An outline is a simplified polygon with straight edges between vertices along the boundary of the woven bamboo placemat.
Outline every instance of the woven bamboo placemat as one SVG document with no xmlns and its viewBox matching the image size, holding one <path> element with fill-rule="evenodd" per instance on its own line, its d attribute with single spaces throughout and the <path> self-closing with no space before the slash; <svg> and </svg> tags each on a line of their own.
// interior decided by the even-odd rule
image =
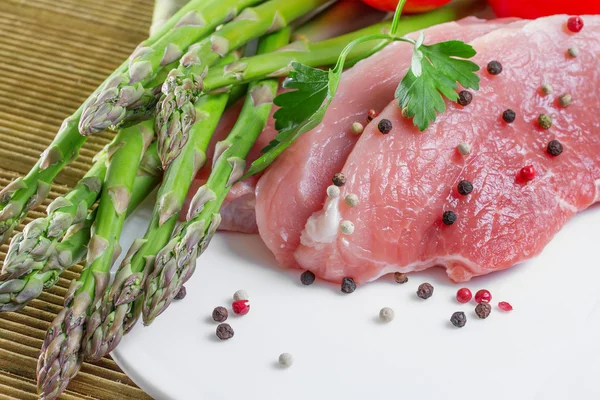
<svg viewBox="0 0 600 400">
<path fill-rule="evenodd" d="M 154 0 L 0 0 L 0 188 L 5 187 L 13 179 L 28 172 L 57 131 L 63 119 L 70 115 L 105 78 L 125 59 L 138 43 L 146 37 L 152 14 Z M 37 357 L 47 328 L 62 306 L 63 298 L 70 281 L 78 276 L 82 266 L 77 266 L 64 273 L 59 283 L 19 313 L 0 313 L 0 400 L 11 399 L 25 400 L 36 399 L 35 374 Z M 86 399 L 119 400 L 124 399 L 150 399 L 118 367 L 113 360 L 108 357 L 95 364 L 86 364 L 61 398 L 65 400 Z M 107 143 L 110 134 L 101 134 L 91 138 L 81 151 L 79 159 L 66 168 L 57 178 L 50 197 L 43 206 L 29 213 L 26 222 L 41 216 L 46 205 L 57 196 L 65 193 L 86 171 L 94 154 Z M 0 248 L 0 259 L 4 259 L 7 248 L 6 244 Z"/>
</svg>

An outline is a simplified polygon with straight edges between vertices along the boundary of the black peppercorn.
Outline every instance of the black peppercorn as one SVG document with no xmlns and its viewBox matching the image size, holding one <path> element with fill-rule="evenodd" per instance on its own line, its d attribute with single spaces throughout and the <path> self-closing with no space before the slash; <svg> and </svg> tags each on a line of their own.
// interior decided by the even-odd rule
<svg viewBox="0 0 600 400">
<path fill-rule="evenodd" d="M 394 275 L 394 278 L 397 283 L 402 284 L 406 283 L 408 280 L 408 276 L 405 274 L 400 272 L 396 272 Z"/>
<path fill-rule="evenodd" d="M 419 298 L 426 299 L 430 298 L 432 296 L 434 289 L 432 285 L 428 283 L 424 283 L 418 286 L 417 295 Z"/>
<path fill-rule="evenodd" d="M 457 215 L 452 211 L 447 211 L 443 213 L 442 220 L 444 224 L 449 226 L 455 223 L 457 219 Z"/>
<path fill-rule="evenodd" d="M 221 340 L 227 340 L 233 337 L 234 336 L 234 332 L 232 328 L 229 324 L 225 323 L 217 325 L 216 333 L 217 337 Z"/>
<path fill-rule="evenodd" d="M 341 290 L 342 292 L 347 294 L 352 293 L 354 292 L 356 288 L 356 284 L 352 278 L 343 278 L 341 286 Z"/>
<path fill-rule="evenodd" d="M 467 321 L 467 319 L 465 313 L 461 311 L 453 313 L 450 319 L 451 323 L 456 327 L 460 328 L 464 327 Z"/>
<path fill-rule="evenodd" d="M 315 275 L 312 271 L 308 271 L 308 270 L 301 274 L 301 281 L 303 285 L 310 285 L 314 283 L 315 279 Z"/>
<path fill-rule="evenodd" d="M 175 297 L 176 300 L 180 300 L 185 298 L 187 294 L 187 292 L 185 286 L 182 286 L 178 292 Z"/>
<path fill-rule="evenodd" d="M 492 61 L 488 63 L 487 68 L 488 73 L 492 75 L 498 75 L 502 72 L 503 68 L 500 62 L 496 61 Z"/>
<path fill-rule="evenodd" d="M 334 185 L 339 187 L 343 186 L 346 182 L 346 178 L 344 174 L 342 173 L 337 173 L 335 174 L 334 175 L 332 181 L 334 184 Z"/>
<path fill-rule="evenodd" d="M 561 143 L 557 140 L 553 140 L 548 143 L 547 147 L 547 151 L 550 155 L 555 156 L 556 156 L 560 155 L 563 151 L 563 147 Z"/>
<path fill-rule="evenodd" d="M 383 134 L 387 134 L 391 132 L 392 128 L 392 124 L 390 120 L 386 119 L 382 119 L 378 124 L 378 128 L 381 133 Z"/>
<path fill-rule="evenodd" d="M 515 121 L 516 117 L 516 113 L 512 110 L 510 109 L 508 109 L 504 111 L 502 116 L 503 120 L 507 123 L 511 123 Z"/>
<path fill-rule="evenodd" d="M 224 322 L 228 317 L 228 312 L 226 308 L 219 306 L 214 309 L 212 315 L 213 320 L 217 322 Z"/>
<path fill-rule="evenodd" d="M 472 102 L 473 96 L 471 92 L 464 90 L 458 93 L 458 103 L 462 106 L 466 106 L 470 104 Z"/>
<path fill-rule="evenodd" d="M 485 302 L 481 302 L 476 306 L 475 311 L 476 315 L 480 318 L 483 319 L 487 318 L 490 314 L 492 308 L 490 304 Z"/>
<path fill-rule="evenodd" d="M 473 187 L 472 183 L 467 180 L 463 180 L 458 183 L 457 188 L 458 192 L 463 196 L 465 196 L 469 194 L 473 191 Z"/>
</svg>

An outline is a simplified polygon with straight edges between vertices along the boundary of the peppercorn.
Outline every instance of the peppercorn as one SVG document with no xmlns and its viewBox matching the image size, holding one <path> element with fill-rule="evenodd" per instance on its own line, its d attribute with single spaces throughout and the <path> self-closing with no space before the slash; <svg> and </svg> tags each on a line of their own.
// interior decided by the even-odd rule
<svg viewBox="0 0 600 400">
<path fill-rule="evenodd" d="M 177 293 L 175 297 L 176 300 L 181 300 L 185 298 L 187 294 L 187 292 L 185 286 L 182 286 L 178 292 Z"/>
<path fill-rule="evenodd" d="M 357 121 L 352 124 L 352 132 L 357 135 L 361 134 L 364 130 L 364 126 L 359 122 L 358 123 Z"/>
<path fill-rule="evenodd" d="M 335 174 L 334 175 L 332 179 L 334 185 L 339 187 L 343 186 L 346 182 L 346 178 L 344 174 L 340 172 Z"/>
<path fill-rule="evenodd" d="M 472 93 L 466 90 L 462 90 L 464 91 L 459 92 L 457 101 L 461 106 L 465 106 L 469 105 L 472 101 L 473 97 Z"/>
<path fill-rule="evenodd" d="M 578 57 L 579 53 L 579 49 L 577 47 L 573 47 L 568 49 L 568 55 L 573 58 L 574 58 Z"/>
<path fill-rule="evenodd" d="M 458 183 L 457 188 L 458 192 L 463 196 L 465 196 L 469 194 L 473 191 L 473 187 L 472 183 L 467 180 L 463 180 Z"/>
<path fill-rule="evenodd" d="M 394 278 L 397 283 L 402 284 L 406 283 L 408 281 L 408 277 L 406 274 L 399 272 L 395 272 L 394 274 Z"/>
<path fill-rule="evenodd" d="M 471 151 L 471 147 L 468 143 L 464 142 L 461 142 L 457 147 L 458 152 L 462 155 L 464 156 L 469 155 Z"/>
<path fill-rule="evenodd" d="M 489 303 L 481 302 L 483 303 L 480 303 L 476 306 L 475 311 L 476 314 L 479 318 L 484 319 L 488 317 L 490 315 L 492 307 Z"/>
<path fill-rule="evenodd" d="M 227 340 L 233 337 L 234 336 L 234 332 L 232 328 L 229 324 L 225 323 L 223 323 L 218 325 L 216 329 L 216 333 L 217 337 L 221 340 Z"/>
<path fill-rule="evenodd" d="M 314 273 L 311 271 L 307 271 L 309 270 L 305 271 L 301 274 L 301 283 L 304 285 L 308 285 L 306 286 L 313 284 L 316 278 Z"/>
<path fill-rule="evenodd" d="M 507 123 L 511 123 L 515 121 L 516 117 L 516 114 L 512 109 L 508 109 L 504 111 L 502 115 L 503 120 Z"/>
<path fill-rule="evenodd" d="M 457 215 L 452 211 L 445 211 L 443 214 L 442 219 L 443 223 L 448 226 L 449 226 L 455 223 L 457 219 Z"/>
<path fill-rule="evenodd" d="M 539 126 L 543 129 L 549 129 L 552 125 L 552 118 L 550 115 L 542 113 L 543 114 L 540 114 L 538 118 L 538 122 Z"/>
<path fill-rule="evenodd" d="M 391 322 L 394 318 L 395 315 L 394 310 L 388 307 L 385 307 L 380 310 L 379 315 L 380 320 L 387 323 Z"/>
<path fill-rule="evenodd" d="M 334 185 L 330 185 L 327 189 L 327 196 L 330 198 L 336 198 L 340 196 L 340 191 L 339 187 Z"/>
<path fill-rule="evenodd" d="M 391 132 L 392 128 L 392 124 L 390 120 L 386 119 L 382 119 L 378 124 L 378 130 L 383 134 L 387 134 Z"/>
<path fill-rule="evenodd" d="M 577 16 L 572 16 L 574 17 L 570 17 L 567 21 L 567 27 L 571 32 L 576 33 L 581 31 L 584 25 L 584 23 L 581 17 Z"/>
<path fill-rule="evenodd" d="M 359 200 L 357 195 L 355 194 L 348 194 L 345 198 L 345 203 L 350 207 L 355 207 L 359 204 Z"/>
<path fill-rule="evenodd" d="M 356 284 L 352 278 L 343 278 L 341 286 L 341 291 L 344 293 L 348 294 L 353 293 L 356 289 Z"/>
<path fill-rule="evenodd" d="M 214 308 L 212 315 L 213 320 L 217 322 L 224 322 L 228 317 L 228 312 L 226 308 L 221 306 Z"/>
<path fill-rule="evenodd" d="M 533 165 L 528 165 L 524 167 L 519 171 L 519 173 L 520 177 L 525 181 L 530 181 L 534 179 L 536 174 L 536 173 L 535 169 Z"/>
<path fill-rule="evenodd" d="M 453 313 L 450 319 L 451 323 L 456 327 L 460 328 L 464 327 L 467 321 L 467 319 L 465 313 L 461 311 Z"/>
<path fill-rule="evenodd" d="M 402 107 L 401 113 L 402 117 L 406 119 L 409 119 L 410 117 L 410 115 L 408 111 L 408 107 L 404 107 L 403 109 Z"/>
<path fill-rule="evenodd" d="M 431 297 L 433 293 L 434 289 L 432 285 L 428 283 L 422 283 L 418 288 L 417 292 L 417 296 L 422 299 L 427 299 Z"/>
<path fill-rule="evenodd" d="M 498 75 L 502 72 L 503 68 L 500 62 L 496 61 L 490 61 L 487 66 L 487 70 L 489 74 L 494 75 Z"/>
<path fill-rule="evenodd" d="M 278 361 L 280 362 L 278 363 L 284 367 L 290 367 L 293 363 L 293 356 L 289 353 L 282 353 L 279 357 Z"/>
<path fill-rule="evenodd" d="M 553 140 L 548 143 L 547 147 L 547 151 L 550 155 L 555 156 L 556 156 L 560 155 L 563 151 L 563 147 L 561 143 L 557 140 Z"/>
<path fill-rule="evenodd" d="M 560 96 L 558 100 L 560 105 L 565 108 L 572 104 L 572 99 L 571 95 L 567 94 L 564 94 Z"/>
<path fill-rule="evenodd" d="M 345 220 L 340 223 L 340 231 L 345 235 L 349 235 L 353 234 L 355 228 L 353 223 L 351 221 Z"/>
<path fill-rule="evenodd" d="M 374 109 L 370 109 L 368 112 L 367 118 L 368 122 L 370 122 L 375 118 L 376 118 L 378 114 Z"/>
<path fill-rule="evenodd" d="M 553 91 L 553 87 L 549 84 L 547 83 L 542 85 L 541 89 L 544 94 L 547 95 L 551 94 Z"/>
<path fill-rule="evenodd" d="M 244 300 L 248 300 L 249 298 L 249 297 L 246 291 L 242 290 L 239 290 L 234 293 L 233 298 L 234 301 Z"/>
<path fill-rule="evenodd" d="M 246 299 L 242 300 L 237 300 L 232 303 L 232 309 L 235 314 L 242 316 L 248 314 L 248 313 L 250 309 L 249 301 Z"/>
</svg>

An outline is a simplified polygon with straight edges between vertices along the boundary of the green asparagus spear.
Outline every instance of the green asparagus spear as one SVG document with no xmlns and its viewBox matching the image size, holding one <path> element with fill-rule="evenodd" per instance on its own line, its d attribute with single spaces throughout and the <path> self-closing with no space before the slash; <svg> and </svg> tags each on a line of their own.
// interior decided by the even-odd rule
<svg viewBox="0 0 600 400">
<path fill-rule="evenodd" d="M 73 282 L 65 299 L 65 307 L 56 317 L 47 332 L 39 359 L 37 372 L 38 388 L 42 399 L 54 399 L 63 391 L 79 369 L 83 358 L 82 341 L 86 320 L 95 302 L 102 297 L 108 284 L 110 267 L 114 257 L 118 255 L 120 234 L 130 200 L 137 169 L 145 149 L 151 142 L 153 134 L 153 121 L 150 120 L 136 126 L 122 130 L 118 133 L 114 144 L 108 151 L 109 163 L 87 253 L 86 266 L 79 279 Z"/>
<path fill-rule="evenodd" d="M 185 9 L 189 11 L 181 17 L 176 25 L 150 46 L 139 47 L 130 57 L 128 70 L 123 73 L 115 76 L 105 84 L 100 92 L 86 103 L 79 125 L 80 133 L 85 136 L 102 131 L 111 126 L 118 126 L 127 114 L 127 110 L 132 108 L 151 109 L 156 101 L 155 93 L 147 93 L 148 83 L 165 67 L 177 61 L 190 45 L 214 31 L 217 26 L 227 20 L 235 17 L 242 9 L 265 0 L 192 0 Z"/>
<path fill-rule="evenodd" d="M 209 37 L 190 47 L 187 53 L 181 59 L 181 64 L 179 68 L 171 71 L 162 88 L 164 94 L 157 105 L 156 128 L 159 141 L 159 153 L 164 165 L 178 155 L 187 140 L 191 126 L 196 118 L 194 111 L 194 103 L 202 93 L 202 80 L 208 68 L 214 65 L 221 57 L 251 40 L 284 27 L 290 22 L 327 3 L 329 0 L 305 0 L 301 1 L 279 0 L 271 0 L 253 8 L 247 8 L 233 21 L 225 25 Z"/>
<path fill-rule="evenodd" d="M 391 26 L 391 21 L 381 23 L 335 38 L 314 43 L 299 41 L 294 42 L 277 52 L 245 58 L 222 67 L 210 69 L 204 79 L 204 92 L 207 93 L 225 86 L 245 83 L 266 77 L 276 77 L 287 76 L 290 70 L 292 62 L 299 62 L 305 65 L 315 67 L 328 66 L 336 63 L 340 54 L 347 45 L 356 39 L 379 33 L 388 32 Z M 443 7 L 431 12 L 402 18 L 397 34 L 400 35 L 419 30 L 437 24 L 453 20 L 463 15 L 465 9 L 453 7 Z M 365 58 L 380 50 L 387 40 L 368 42 L 355 46 L 348 56 L 349 64 Z"/>
<path fill-rule="evenodd" d="M 155 4 L 154 9 L 152 20 L 152 24 L 150 28 L 150 35 L 151 35 L 161 28 L 168 20 L 188 2 L 187 0 L 155 0 Z"/>
<path fill-rule="evenodd" d="M 277 90 L 278 84 L 276 79 L 268 79 L 250 84 L 249 91 L 239 118 L 227 138 L 216 145 L 212 172 L 206 184 L 198 189 L 191 203 L 186 222 L 181 230 L 173 235 L 171 240 L 158 254 L 154 262 L 154 268 L 146 280 L 146 292 L 143 307 L 144 324 L 148 325 L 167 308 L 184 283 L 190 278 L 194 271 L 197 257 L 206 249 L 221 220 L 219 210 L 232 184 L 242 176 L 245 168 L 245 158 L 260 134 L 266 126 Z M 290 29 L 286 28 L 261 40 L 258 51 L 264 53 L 275 51 L 289 42 Z"/>
<path fill-rule="evenodd" d="M 91 234 L 91 227 L 95 219 L 95 211 L 88 214 L 87 218 L 82 222 L 71 226 L 64 236 L 62 241 L 56 245 L 55 249 L 45 261 L 40 264 L 40 268 L 36 269 L 22 277 L 0 281 L 0 312 L 17 311 L 23 308 L 30 301 L 38 297 L 44 289 L 48 289 L 56 283 L 63 271 L 76 264 L 85 257 Z M 137 207 L 154 189 L 158 184 L 161 177 L 160 160 L 158 159 L 156 142 L 154 142 L 145 153 L 136 176 L 128 209 L 127 214 L 131 214 Z"/>
</svg>

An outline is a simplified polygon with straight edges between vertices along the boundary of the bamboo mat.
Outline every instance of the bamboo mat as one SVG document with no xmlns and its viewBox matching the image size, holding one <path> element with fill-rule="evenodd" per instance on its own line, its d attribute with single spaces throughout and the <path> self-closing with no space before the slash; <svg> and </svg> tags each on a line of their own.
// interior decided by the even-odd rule
<svg viewBox="0 0 600 400">
<path fill-rule="evenodd" d="M 105 78 L 125 59 L 138 43 L 146 37 L 152 14 L 154 0 L 0 0 L 0 189 L 13 179 L 26 173 L 55 135 L 63 119 L 70 115 Z M 59 283 L 19 313 L 0 313 L 0 400 L 11 399 L 25 400 L 36 399 L 35 377 L 36 361 L 46 330 L 55 315 L 62 307 L 63 297 L 70 282 L 82 270 L 80 265 L 64 273 Z M 67 400 L 84 399 L 119 400 L 124 399 L 150 399 L 118 367 L 108 356 L 96 364 L 86 364 L 61 399 Z M 81 151 L 79 159 L 64 170 L 57 178 L 50 196 L 44 206 L 30 212 L 25 222 L 41 216 L 46 205 L 57 196 L 65 193 L 86 171 L 94 154 L 108 142 L 109 134 L 101 134 L 91 138 Z M 7 249 L 6 244 L 0 248 L 0 259 L 3 260 Z"/>
</svg>

